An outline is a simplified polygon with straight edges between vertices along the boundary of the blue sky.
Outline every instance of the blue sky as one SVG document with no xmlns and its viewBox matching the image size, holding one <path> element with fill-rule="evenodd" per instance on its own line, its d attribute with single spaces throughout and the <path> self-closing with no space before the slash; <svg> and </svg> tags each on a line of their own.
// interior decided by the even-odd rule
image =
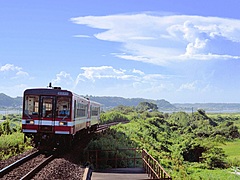
<svg viewBox="0 0 240 180">
<path fill-rule="evenodd" d="M 74 0 L 68 1 L 58 0 L 46 1 L 14 0 L 8 1 L 0 0 L 0 76 L 1 80 L 0 93 L 4 93 L 12 97 L 21 96 L 26 88 L 39 87 L 47 87 L 48 83 L 52 82 L 53 86 L 60 86 L 81 95 L 106 96 L 118 96 L 128 98 L 137 97 L 155 99 L 164 99 L 172 103 L 199 102 L 240 102 L 239 90 L 240 64 L 240 15 L 239 10 L 240 0 L 203 0 L 199 1 L 185 0 L 170 0 L 166 1 L 156 0 L 129 0 L 125 2 L 121 0 Z"/>
</svg>

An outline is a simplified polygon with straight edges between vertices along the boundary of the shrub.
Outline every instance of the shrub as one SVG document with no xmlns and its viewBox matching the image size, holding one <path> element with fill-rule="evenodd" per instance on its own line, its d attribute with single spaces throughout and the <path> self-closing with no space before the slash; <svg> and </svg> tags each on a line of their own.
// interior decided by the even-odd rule
<svg viewBox="0 0 240 180">
<path fill-rule="evenodd" d="M 18 154 L 23 152 L 27 149 L 29 149 L 31 148 L 30 143 L 30 138 L 29 140 L 28 138 L 26 143 L 24 143 L 24 137 L 23 133 L 18 132 L 8 135 L 4 134 L 0 136 L 0 160 L 6 159 L 10 157 Z"/>
<path fill-rule="evenodd" d="M 226 155 L 225 156 L 224 152 L 222 148 L 213 147 L 211 148 L 210 148 L 205 152 L 202 154 L 202 158 L 203 157 L 205 164 L 206 162 L 207 168 L 211 169 L 218 168 L 222 168 L 226 167 L 226 161 L 225 163 Z"/>
<path fill-rule="evenodd" d="M 119 122 L 128 121 L 127 115 L 126 117 L 124 114 L 114 111 L 109 111 L 111 112 L 102 113 L 100 116 L 100 121 L 101 123 L 114 122 Z"/>
</svg>

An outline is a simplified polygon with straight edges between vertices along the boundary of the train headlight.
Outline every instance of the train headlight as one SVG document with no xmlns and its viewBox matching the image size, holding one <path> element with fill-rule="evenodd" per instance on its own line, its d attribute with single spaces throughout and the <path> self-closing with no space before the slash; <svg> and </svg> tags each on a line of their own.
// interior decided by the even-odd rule
<svg viewBox="0 0 240 180">
<path fill-rule="evenodd" d="M 59 122 L 59 124 L 60 126 L 67 125 L 67 122 L 64 122 L 63 121 Z"/>
<path fill-rule="evenodd" d="M 27 125 L 28 124 L 32 124 L 33 125 L 34 124 L 34 120 L 26 120 Z"/>
</svg>

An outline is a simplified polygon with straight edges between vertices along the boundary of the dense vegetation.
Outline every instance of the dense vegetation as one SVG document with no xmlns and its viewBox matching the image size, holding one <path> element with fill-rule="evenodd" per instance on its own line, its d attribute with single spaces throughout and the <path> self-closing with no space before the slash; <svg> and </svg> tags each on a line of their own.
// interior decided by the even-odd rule
<svg viewBox="0 0 240 180">
<path fill-rule="evenodd" d="M 235 169 L 240 166 L 240 154 L 238 150 L 240 143 L 240 134 L 238 128 L 239 128 L 240 116 L 213 116 L 207 115 L 203 109 L 199 109 L 197 112 L 191 113 L 179 112 L 170 114 L 158 112 L 157 108 L 153 109 L 153 104 L 141 103 L 136 107 L 130 107 L 120 106 L 102 114 L 101 119 L 104 124 L 107 121 L 118 121 L 122 122 L 126 120 L 130 122 L 126 124 L 121 123 L 113 127 L 106 133 L 99 137 L 99 136 L 89 144 L 87 149 L 109 149 L 134 148 L 136 147 L 145 149 L 166 168 L 168 172 L 172 175 L 174 179 L 228 179 L 225 177 L 229 177 L 232 179 L 237 178 L 237 175 L 230 174 L 231 168 Z M 229 159 L 224 149 L 226 143 L 231 143 L 237 142 L 235 153 L 235 158 Z M 122 162 L 120 163 L 123 167 L 129 165 Z M 111 154 L 106 154 L 103 156 L 111 156 Z M 229 169 L 229 171 L 224 171 L 224 169 Z M 214 175 L 213 174 L 217 171 L 220 171 Z"/>
<path fill-rule="evenodd" d="M 22 132 L 21 134 L 21 119 L 20 115 L 16 115 L 10 114 L 11 115 L 3 116 L 0 115 L 0 119 L 6 120 L 0 124 L 0 160 L 6 159 L 12 156 L 16 155 L 25 151 L 30 148 L 31 148 L 29 140 L 25 143 L 24 142 L 24 137 Z"/>
<path fill-rule="evenodd" d="M 93 139 L 85 150 L 96 149 L 104 149 L 102 150 L 129 148 L 136 148 L 145 149 L 156 159 L 160 162 L 160 163 L 174 179 L 236 179 L 240 177 L 230 172 L 239 171 L 240 163 L 240 154 L 239 150 L 240 144 L 240 135 L 239 131 L 240 125 L 240 114 L 208 114 L 202 109 L 192 113 L 178 112 L 169 114 L 160 112 L 157 105 L 151 102 L 142 102 L 135 106 L 118 106 L 109 111 L 101 114 L 101 123 L 111 122 L 116 121 L 129 123 L 121 123 L 111 128 L 105 133 Z M 22 152 L 31 147 L 29 142 L 23 144 L 23 135 L 20 130 L 21 118 L 19 115 L 10 115 L 6 116 L 0 116 L 0 119 L 7 120 L 0 124 L 0 160 L 5 159 L 9 157 Z M 126 167 L 131 164 L 120 160 L 118 166 Z M 130 156 L 129 152 L 121 152 L 120 157 Z M 114 156 L 110 152 L 102 155 L 109 157 Z"/>
</svg>

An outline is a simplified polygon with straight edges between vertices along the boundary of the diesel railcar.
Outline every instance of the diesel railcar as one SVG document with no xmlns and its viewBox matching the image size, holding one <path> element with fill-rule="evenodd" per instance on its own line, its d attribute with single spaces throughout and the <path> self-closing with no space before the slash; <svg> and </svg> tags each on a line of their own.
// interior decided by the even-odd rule
<svg viewBox="0 0 240 180">
<path fill-rule="evenodd" d="M 41 149 L 58 147 L 59 146 L 70 146 L 74 139 L 75 139 L 88 134 L 85 132 L 93 131 L 97 129 L 99 123 L 100 113 L 100 104 L 83 97 L 72 92 L 67 90 L 63 90 L 59 87 L 53 87 L 49 88 L 45 88 L 27 89 L 24 91 L 23 102 L 22 125 L 22 131 L 26 137 L 27 136 L 32 137 L 34 143 L 37 148 Z"/>
</svg>

